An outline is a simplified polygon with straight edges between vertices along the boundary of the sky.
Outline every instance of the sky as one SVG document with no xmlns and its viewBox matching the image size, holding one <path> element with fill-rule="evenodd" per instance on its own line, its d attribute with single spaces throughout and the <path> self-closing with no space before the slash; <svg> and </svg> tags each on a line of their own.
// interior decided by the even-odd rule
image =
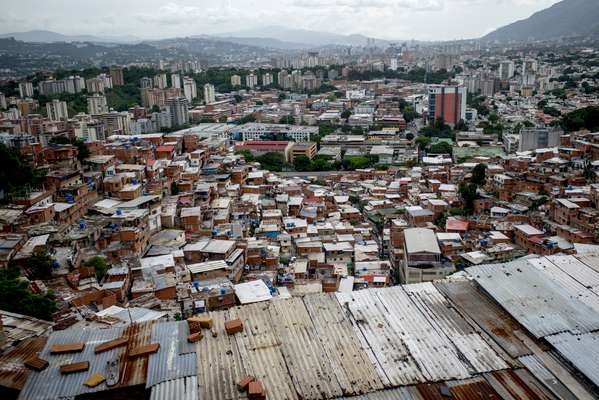
<svg viewBox="0 0 599 400">
<path fill-rule="evenodd" d="M 474 38 L 479 37 L 497 28 L 528 16 L 559 1 L 557 0 L 100 0 L 0 0 L 0 33 L 34 30 L 49 30 L 66 34 L 90 34 L 100 36 L 132 35 L 145 39 L 151 39 L 231 32 L 276 25 L 294 28 L 343 34 L 363 34 L 375 38 L 397 40 L 449 40 Z"/>
</svg>

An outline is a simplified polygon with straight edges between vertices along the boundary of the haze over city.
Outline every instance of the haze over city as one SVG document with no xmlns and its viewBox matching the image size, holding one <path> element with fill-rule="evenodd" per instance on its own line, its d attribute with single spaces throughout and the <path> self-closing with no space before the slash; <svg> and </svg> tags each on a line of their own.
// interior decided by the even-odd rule
<svg viewBox="0 0 599 400">
<path fill-rule="evenodd" d="M 0 6 L 0 400 L 599 400 L 599 0 L 162 0 L 5 0 Z"/>
<path fill-rule="evenodd" d="M 120 0 L 95 1 L 62 0 L 50 1 L 23 0 L 5 2 L 2 6 L 4 12 L 0 16 L 0 31 L 5 32 L 17 32 L 29 30 L 48 30 L 68 34 L 90 34 L 98 36 L 117 35 L 133 35 L 142 39 L 157 39 L 205 34 L 232 33 L 251 29 L 265 37 L 268 33 L 260 28 L 272 25 L 284 25 L 288 27 L 341 34 L 362 34 L 377 38 L 393 40 L 447 40 L 476 38 L 511 22 L 528 17 L 535 12 L 554 4 L 558 0 L 227 0 L 219 1 L 203 0 L 171 1 L 149 0 L 136 0 L 124 2 Z"/>
</svg>

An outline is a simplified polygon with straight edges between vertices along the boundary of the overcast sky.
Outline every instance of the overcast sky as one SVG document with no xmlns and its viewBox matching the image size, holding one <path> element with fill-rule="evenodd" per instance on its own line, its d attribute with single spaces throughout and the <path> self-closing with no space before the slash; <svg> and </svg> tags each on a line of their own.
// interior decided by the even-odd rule
<svg viewBox="0 0 599 400">
<path fill-rule="evenodd" d="M 0 31 L 4 33 L 37 29 L 50 30 L 67 34 L 118 35 L 133 35 L 143 38 L 158 38 L 229 32 L 258 27 L 275 25 L 345 34 L 358 33 L 384 39 L 448 40 L 479 37 L 501 26 L 529 16 L 533 13 L 558 2 L 558 0 L 161 0 L 0 0 Z"/>
</svg>

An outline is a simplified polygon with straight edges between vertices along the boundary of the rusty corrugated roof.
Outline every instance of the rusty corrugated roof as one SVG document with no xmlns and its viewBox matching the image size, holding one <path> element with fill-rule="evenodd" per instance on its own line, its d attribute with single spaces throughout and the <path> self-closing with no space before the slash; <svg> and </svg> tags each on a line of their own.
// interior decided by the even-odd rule
<svg viewBox="0 0 599 400">
<path fill-rule="evenodd" d="M 47 341 L 47 337 L 35 337 L 22 342 L 8 353 L 0 357 L 0 386 L 18 390 L 22 389 L 26 381 L 30 371 L 24 364 L 25 361 L 37 355 L 44 347 Z"/>
</svg>

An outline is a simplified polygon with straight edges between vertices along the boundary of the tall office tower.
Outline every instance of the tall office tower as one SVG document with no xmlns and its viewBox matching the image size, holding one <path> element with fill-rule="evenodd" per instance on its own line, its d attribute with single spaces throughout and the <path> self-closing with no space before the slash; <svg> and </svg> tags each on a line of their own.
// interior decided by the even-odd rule
<svg viewBox="0 0 599 400">
<path fill-rule="evenodd" d="M 268 86 L 273 84 L 273 75 L 270 73 L 266 73 L 262 75 L 262 85 L 264 86 Z"/>
<path fill-rule="evenodd" d="M 391 58 L 390 60 L 390 64 L 389 69 L 393 71 L 396 71 L 398 68 L 398 62 L 397 58 Z"/>
<path fill-rule="evenodd" d="M 241 86 L 241 77 L 238 75 L 235 75 L 231 76 L 231 84 L 233 87 L 240 86 Z"/>
<path fill-rule="evenodd" d="M 181 87 L 181 78 L 179 74 L 175 73 L 174 73 L 172 74 L 171 75 L 171 87 L 174 88 L 180 89 Z"/>
<path fill-rule="evenodd" d="M 86 79 L 86 86 L 87 92 L 92 94 L 95 93 L 104 93 L 105 88 L 105 84 L 103 79 L 99 78 L 94 78 L 90 79 Z"/>
<path fill-rule="evenodd" d="M 257 85 L 258 81 L 257 76 L 253 73 L 248 74 L 245 79 L 246 81 L 246 86 L 249 88 L 253 88 Z"/>
<path fill-rule="evenodd" d="M 88 113 L 92 115 L 102 114 L 103 113 L 107 113 L 108 109 L 106 97 L 103 95 L 93 95 L 87 97 Z"/>
<path fill-rule="evenodd" d="M 162 73 L 154 76 L 154 87 L 161 89 L 164 89 L 168 87 L 167 82 L 167 77 L 166 73 Z"/>
<path fill-rule="evenodd" d="M 188 109 L 189 103 L 187 98 L 183 97 L 174 97 L 166 100 L 166 105 L 171 117 L 171 126 L 180 126 L 188 123 L 189 119 Z"/>
<path fill-rule="evenodd" d="M 66 101 L 62 101 L 55 99 L 50 102 L 46 103 L 47 117 L 52 121 L 59 121 L 68 119 L 68 110 Z"/>
<path fill-rule="evenodd" d="M 510 60 L 508 60 L 500 62 L 499 69 L 499 78 L 502 80 L 507 80 L 511 79 L 514 75 L 515 71 L 515 67 L 514 62 Z"/>
<path fill-rule="evenodd" d="M 33 84 L 30 82 L 20 82 L 18 86 L 19 88 L 19 94 L 21 98 L 33 97 L 33 92 L 34 92 L 33 88 Z"/>
<path fill-rule="evenodd" d="M 465 114 L 467 103 L 467 88 L 461 85 L 431 85 L 428 87 L 429 109 L 429 122 L 433 124 L 440 119 L 446 124 L 454 126 L 461 120 L 465 120 Z"/>
<path fill-rule="evenodd" d="M 184 77 L 183 80 L 183 85 L 184 95 L 185 97 L 188 101 L 190 104 L 197 96 L 197 87 L 196 83 L 194 79 L 189 77 Z"/>
<path fill-rule="evenodd" d="M 144 77 L 140 79 L 140 88 L 143 89 L 152 88 L 153 86 L 153 80 L 150 78 L 148 77 Z"/>
<path fill-rule="evenodd" d="M 205 104 L 215 103 L 215 89 L 214 85 L 208 83 L 206 84 L 205 84 L 203 89 L 204 91 L 204 100 Z"/>
<path fill-rule="evenodd" d="M 123 67 L 119 66 L 111 66 L 109 69 L 110 76 L 112 80 L 112 85 L 115 86 L 120 86 L 124 85 Z"/>
</svg>

